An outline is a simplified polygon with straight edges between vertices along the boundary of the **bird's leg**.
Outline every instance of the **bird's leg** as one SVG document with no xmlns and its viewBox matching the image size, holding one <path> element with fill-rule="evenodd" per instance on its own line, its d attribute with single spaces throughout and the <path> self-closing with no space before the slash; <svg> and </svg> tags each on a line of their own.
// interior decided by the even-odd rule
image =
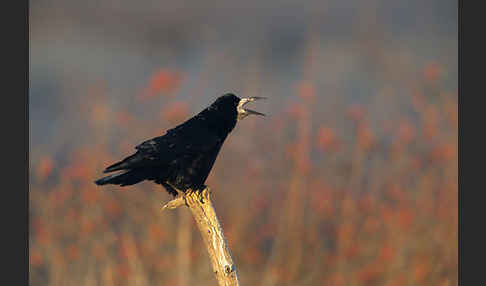
<svg viewBox="0 0 486 286">
<path fill-rule="evenodd" d="M 188 189 L 185 191 L 185 195 L 187 196 L 191 195 L 194 191 L 192 189 Z"/>
<path fill-rule="evenodd" d="M 204 203 L 201 194 L 201 190 L 203 190 L 199 187 L 194 187 L 196 188 L 187 189 L 186 192 L 186 196 L 194 196 L 194 194 L 201 203 Z"/>
<path fill-rule="evenodd" d="M 169 182 L 164 183 L 176 192 L 175 198 L 166 204 L 164 205 L 163 209 L 173 209 L 185 204 L 187 206 L 186 197 L 196 195 L 198 201 L 203 204 L 209 200 L 209 196 L 210 192 L 209 187 L 202 185 L 193 189 L 188 189 L 184 191 L 178 189 Z"/>
<path fill-rule="evenodd" d="M 164 182 L 177 193 L 174 194 L 172 193 L 174 195 L 174 199 L 170 201 L 163 206 L 163 209 L 174 209 L 182 205 L 187 205 L 186 201 L 185 194 L 184 192 L 178 189 L 170 183 L 168 182 Z"/>
<path fill-rule="evenodd" d="M 204 203 L 202 198 L 201 195 L 201 190 L 198 188 L 191 189 L 193 188 L 189 189 L 187 189 L 185 195 L 188 196 L 193 196 L 195 195 L 200 202 L 203 203 Z"/>
<path fill-rule="evenodd" d="M 208 201 L 210 200 L 211 190 L 208 186 L 204 186 L 204 188 L 201 192 L 203 199 L 206 199 L 204 200 Z"/>
<path fill-rule="evenodd" d="M 171 182 L 166 181 L 165 184 L 166 184 L 171 188 L 173 189 L 171 190 L 175 192 L 174 196 L 178 196 L 178 195 L 180 196 L 184 194 L 184 192 L 180 190 L 170 183 Z"/>
<path fill-rule="evenodd" d="M 198 189 L 197 192 L 198 198 L 200 202 L 204 204 L 204 200 L 202 194 L 202 190 Z"/>
<path fill-rule="evenodd" d="M 167 192 L 175 197 L 177 196 L 179 192 L 178 191 L 177 189 L 173 187 L 170 183 L 166 182 L 161 182 L 162 186 L 166 189 Z"/>
</svg>

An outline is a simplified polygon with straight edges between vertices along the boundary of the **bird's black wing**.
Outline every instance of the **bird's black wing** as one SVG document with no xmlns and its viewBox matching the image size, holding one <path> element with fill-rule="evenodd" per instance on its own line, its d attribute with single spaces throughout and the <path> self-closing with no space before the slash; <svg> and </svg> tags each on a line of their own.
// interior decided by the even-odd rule
<svg viewBox="0 0 486 286">
<path fill-rule="evenodd" d="M 105 169 L 105 172 L 109 172 L 126 169 L 130 169 L 148 167 L 163 167 L 180 157 L 207 151 L 212 149 L 221 144 L 225 139 L 212 132 L 201 122 L 192 120 L 180 125 L 172 129 L 168 130 L 166 134 L 145 141 L 135 147 L 137 152 L 121 161 L 112 165 Z"/>
</svg>

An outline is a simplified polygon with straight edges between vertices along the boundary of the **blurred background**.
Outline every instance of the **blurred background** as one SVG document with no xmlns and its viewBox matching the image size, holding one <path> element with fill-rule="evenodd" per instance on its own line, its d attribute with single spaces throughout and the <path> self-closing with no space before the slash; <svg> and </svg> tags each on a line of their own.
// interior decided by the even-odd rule
<svg viewBox="0 0 486 286">
<path fill-rule="evenodd" d="M 30 285 L 216 285 L 206 250 L 187 208 L 161 213 L 161 206 L 171 198 L 161 186 L 148 182 L 124 188 L 113 186 L 97 187 L 93 182 L 107 165 L 133 152 L 136 144 L 161 134 L 203 109 L 224 93 L 232 92 L 240 96 L 267 96 L 269 100 L 251 105 L 268 116 L 264 118 L 248 118 L 239 123 L 225 143 L 207 182 L 213 191 L 213 199 L 243 285 L 442 285 L 458 285 L 458 154 L 458 55 L 457 2 L 449 0 L 403 1 L 313 1 L 217 1 L 39 0 L 30 2 L 30 194 L 29 205 L 30 227 Z"/>
</svg>

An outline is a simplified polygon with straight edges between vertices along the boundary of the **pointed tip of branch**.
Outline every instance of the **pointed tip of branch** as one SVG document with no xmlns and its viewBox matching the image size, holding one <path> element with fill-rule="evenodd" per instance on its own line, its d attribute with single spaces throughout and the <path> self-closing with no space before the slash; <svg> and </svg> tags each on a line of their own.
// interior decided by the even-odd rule
<svg viewBox="0 0 486 286">
<path fill-rule="evenodd" d="M 185 205 L 186 205 L 186 202 L 184 196 L 178 196 L 172 200 L 168 202 L 162 207 L 162 211 L 166 210 L 167 209 L 174 209 L 180 206 Z"/>
</svg>

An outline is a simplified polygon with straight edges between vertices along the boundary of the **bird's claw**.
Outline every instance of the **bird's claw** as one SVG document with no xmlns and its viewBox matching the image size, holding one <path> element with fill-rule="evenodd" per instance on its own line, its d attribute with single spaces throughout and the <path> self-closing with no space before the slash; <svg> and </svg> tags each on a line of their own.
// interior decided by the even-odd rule
<svg viewBox="0 0 486 286">
<path fill-rule="evenodd" d="M 193 193 L 197 196 L 197 200 L 201 203 L 204 203 L 204 200 L 202 195 L 202 191 L 199 189 L 195 189 L 197 190 L 191 190 L 191 194 L 193 194 Z"/>
<path fill-rule="evenodd" d="M 204 204 L 204 198 L 202 193 L 203 192 L 199 190 L 198 193 L 198 197 L 201 203 Z"/>
<path fill-rule="evenodd" d="M 205 186 L 202 187 L 198 188 L 194 190 L 190 189 L 188 190 L 187 195 L 191 195 L 195 193 L 199 202 L 203 204 L 204 204 L 204 198 L 205 200 L 204 191 L 207 187 Z"/>
</svg>

